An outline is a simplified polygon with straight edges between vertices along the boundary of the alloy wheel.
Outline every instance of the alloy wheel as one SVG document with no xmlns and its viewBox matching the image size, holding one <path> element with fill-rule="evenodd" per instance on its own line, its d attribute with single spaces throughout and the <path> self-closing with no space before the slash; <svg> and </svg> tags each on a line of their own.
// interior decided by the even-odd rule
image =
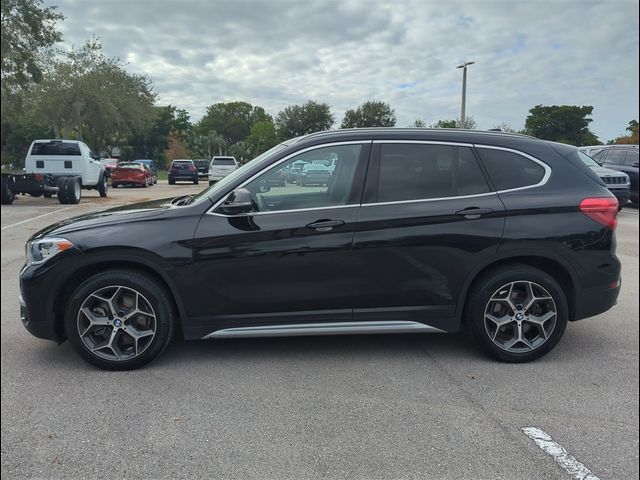
<svg viewBox="0 0 640 480">
<path fill-rule="evenodd" d="M 513 353 L 526 353 L 538 348 L 546 342 L 554 331 L 557 319 L 557 307 L 553 298 L 545 288 L 536 283 L 522 280 L 509 283 L 501 287 L 495 292 L 487 303 L 484 313 L 484 326 L 487 334 L 494 344 L 506 351 Z"/>
<path fill-rule="evenodd" d="M 130 360 L 142 354 L 151 344 L 156 333 L 157 325 L 156 315 L 149 301 L 139 292 L 132 288 L 114 285 L 101 288 L 90 294 L 84 301 L 78 312 L 77 321 L 77 330 L 83 344 L 90 352 L 100 358 L 112 361 Z"/>
</svg>

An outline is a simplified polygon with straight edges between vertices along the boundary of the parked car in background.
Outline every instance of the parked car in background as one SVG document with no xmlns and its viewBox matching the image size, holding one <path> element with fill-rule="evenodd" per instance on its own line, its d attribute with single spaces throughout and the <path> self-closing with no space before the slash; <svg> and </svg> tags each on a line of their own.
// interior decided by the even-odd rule
<svg viewBox="0 0 640 480">
<path fill-rule="evenodd" d="M 153 180 L 153 184 L 157 184 L 157 175 L 158 175 L 156 166 L 154 160 L 148 159 L 138 159 L 133 161 L 134 163 L 138 163 L 143 164 L 147 166 L 151 172 Z"/>
<path fill-rule="evenodd" d="M 305 165 L 311 162 L 307 161 L 297 161 L 292 164 L 289 167 L 286 171 L 287 179 L 288 183 L 296 183 L 299 175 L 304 165 Z"/>
<path fill-rule="evenodd" d="M 304 165 L 298 175 L 297 184 L 301 186 L 315 185 L 324 186 L 328 186 L 331 179 L 331 172 L 327 166 L 323 163 L 316 162 L 314 163 L 309 163 Z"/>
<path fill-rule="evenodd" d="M 269 186 L 282 187 L 286 187 L 286 173 L 284 167 L 276 170 L 270 175 L 269 175 L 267 179 Z"/>
<path fill-rule="evenodd" d="M 629 176 L 631 185 L 630 194 L 630 199 L 637 207 L 639 200 L 639 149 L 638 145 L 607 145 L 599 147 L 602 149 L 593 154 L 593 158 L 605 167 L 621 171 L 625 173 Z"/>
<path fill-rule="evenodd" d="M 210 163 L 208 175 L 209 184 L 212 185 L 234 171 L 239 167 L 235 157 L 229 156 L 214 156 Z"/>
<path fill-rule="evenodd" d="M 172 161 L 172 163 L 168 171 L 168 182 L 171 186 L 177 181 L 189 181 L 195 184 L 199 184 L 199 179 L 198 172 L 193 160 L 187 159 L 177 159 Z"/>
<path fill-rule="evenodd" d="M 374 333 L 438 333 L 468 331 L 490 356 L 508 362 L 527 362 L 547 354 L 558 344 L 569 323 L 605 312 L 615 305 L 620 291 L 621 266 L 616 254 L 617 200 L 580 157 L 576 147 L 514 134 L 462 130 L 389 128 L 385 129 L 351 129 L 317 133 L 283 142 L 200 194 L 119 207 L 99 216 L 94 213 L 57 223 L 33 235 L 26 244 L 26 263 L 20 272 L 20 311 L 23 324 L 34 336 L 69 342 L 82 358 L 104 369 L 121 370 L 140 367 L 162 353 L 177 332 L 187 339 Z M 336 158 L 335 176 L 325 189 L 305 189 L 292 185 L 275 189 L 265 189 L 267 177 L 294 162 L 331 154 Z M 597 348 L 603 340 L 596 335 L 584 337 L 582 348 Z M 580 356 L 580 349 L 569 348 L 560 356 Z"/>
<path fill-rule="evenodd" d="M 147 187 L 153 185 L 153 176 L 151 170 L 144 164 L 133 162 L 124 162 L 119 164 L 112 172 L 111 177 L 112 187 L 117 188 L 120 186 L 138 186 Z"/>
<path fill-rule="evenodd" d="M 207 177 L 209 172 L 210 162 L 210 160 L 206 159 L 194 159 L 193 161 L 198 171 L 199 178 L 200 177 Z"/>
<path fill-rule="evenodd" d="M 607 186 L 607 188 L 617 197 L 619 204 L 619 208 L 621 208 L 629 201 L 631 184 L 629 176 L 623 172 L 604 167 L 591 157 L 583 153 L 582 148 L 579 154 L 583 162 L 595 173 L 600 177 Z"/>
</svg>

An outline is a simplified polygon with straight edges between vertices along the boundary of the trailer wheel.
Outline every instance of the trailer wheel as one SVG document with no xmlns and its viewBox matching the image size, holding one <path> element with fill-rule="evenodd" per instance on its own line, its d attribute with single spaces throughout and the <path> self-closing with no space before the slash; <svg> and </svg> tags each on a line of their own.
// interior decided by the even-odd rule
<svg viewBox="0 0 640 480">
<path fill-rule="evenodd" d="M 69 202 L 67 197 L 66 186 L 68 178 L 64 177 L 57 179 L 57 185 L 58 189 L 57 196 L 60 204 L 68 204 Z"/>
<path fill-rule="evenodd" d="M 72 177 L 67 179 L 65 187 L 66 191 L 67 203 L 72 204 L 79 204 L 81 197 L 81 185 L 80 180 L 76 177 Z"/>
<path fill-rule="evenodd" d="M 15 194 L 10 190 L 8 179 L 3 176 L 1 180 L 1 205 L 7 205 L 12 204 L 15 198 Z"/>
<path fill-rule="evenodd" d="M 102 175 L 98 182 L 97 190 L 98 190 L 100 197 L 107 197 L 108 189 L 107 181 L 107 177 L 104 175 Z"/>
</svg>

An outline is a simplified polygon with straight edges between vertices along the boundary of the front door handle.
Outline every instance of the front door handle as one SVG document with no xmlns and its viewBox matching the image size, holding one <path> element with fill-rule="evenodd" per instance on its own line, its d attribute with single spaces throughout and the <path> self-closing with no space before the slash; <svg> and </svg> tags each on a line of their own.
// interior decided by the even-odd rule
<svg viewBox="0 0 640 480">
<path fill-rule="evenodd" d="M 484 215 L 487 215 L 493 213 L 493 209 L 485 208 L 480 208 L 470 207 L 456 212 L 455 211 L 456 215 L 464 216 L 467 219 L 477 219 Z"/>
<path fill-rule="evenodd" d="M 321 220 L 308 224 L 305 228 L 313 229 L 317 231 L 322 232 L 331 231 L 335 227 L 343 226 L 346 222 L 339 220 Z"/>
</svg>

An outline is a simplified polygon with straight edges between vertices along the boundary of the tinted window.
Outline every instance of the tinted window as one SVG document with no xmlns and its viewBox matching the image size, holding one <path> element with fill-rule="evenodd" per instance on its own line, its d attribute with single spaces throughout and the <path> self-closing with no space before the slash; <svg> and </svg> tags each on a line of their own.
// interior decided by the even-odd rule
<svg viewBox="0 0 640 480">
<path fill-rule="evenodd" d="M 632 166 L 633 163 L 639 161 L 639 155 L 638 151 L 627 151 L 627 153 L 625 161 L 625 165 L 628 166 Z"/>
<path fill-rule="evenodd" d="M 213 165 L 235 165 L 235 160 L 232 158 L 214 158 L 211 163 Z"/>
<path fill-rule="evenodd" d="M 489 188 L 470 148 L 466 147 L 410 144 L 386 144 L 381 146 L 378 192 L 377 202 L 382 202 L 451 197 L 485 193 L 489 192 Z"/>
<path fill-rule="evenodd" d="M 590 156 L 595 159 L 602 161 L 606 152 L 604 150 L 600 150 L 595 153 L 591 154 Z"/>
<path fill-rule="evenodd" d="M 190 161 L 174 161 L 172 164 L 172 166 L 180 168 L 188 167 L 193 165 L 194 164 Z"/>
<path fill-rule="evenodd" d="M 606 151 L 605 162 L 608 163 L 618 165 L 624 165 L 624 160 L 626 153 L 624 150 L 612 149 Z"/>
<path fill-rule="evenodd" d="M 527 158 L 515 153 L 501 150 L 497 150 L 485 148 L 479 148 L 478 151 L 493 183 L 497 190 L 506 190 L 535 185 L 537 184 L 544 178 L 545 170 L 542 166 Z"/>
<path fill-rule="evenodd" d="M 352 187 L 353 179 L 362 145 L 340 145 L 320 148 L 297 155 L 265 172 L 248 184 L 246 188 L 250 191 L 255 202 L 255 211 L 275 211 L 325 207 L 344 205 L 349 201 Z M 335 159 L 335 167 L 333 171 L 323 165 L 311 163 L 319 159 L 326 160 Z M 307 170 L 299 169 L 296 174 L 291 173 L 293 164 L 308 166 Z"/>
<path fill-rule="evenodd" d="M 81 155 L 80 149 L 78 143 L 58 142 L 53 142 L 49 143 L 35 143 L 32 148 L 31 155 L 61 156 L 64 155 Z"/>
</svg>

